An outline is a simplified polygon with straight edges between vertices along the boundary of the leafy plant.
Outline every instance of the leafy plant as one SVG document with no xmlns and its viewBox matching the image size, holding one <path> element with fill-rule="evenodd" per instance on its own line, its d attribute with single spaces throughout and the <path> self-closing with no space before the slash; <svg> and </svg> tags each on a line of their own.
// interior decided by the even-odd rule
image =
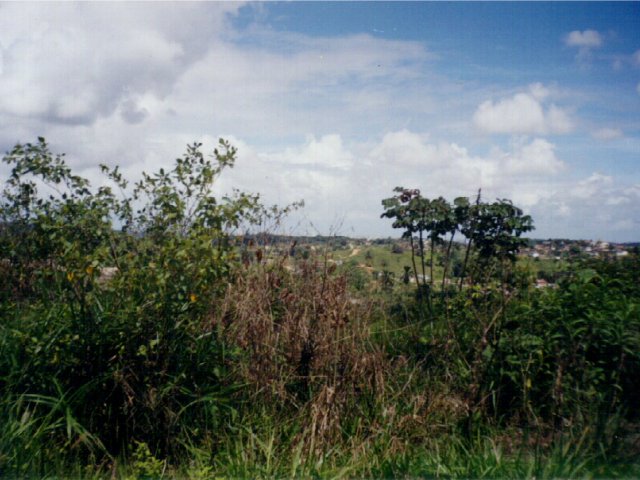
<svg viewBox="0 0 640 480">
<path fill-rule="evenodd" d="M 175 452 L 182 438 L 214 433 L 224 412 L 229 411 L 230 385 L 225 385 L 224 345 L 213 335 L 202 335 L 201 325 L 222 291 L 236 256 L 228 236 L 233 230 L 252 223 L 264 209 L 256 196 L 239 193 L 219 199 L 212 194 L 215 181 L 224 170 L 234 165 L 236 150 L 223 140 L 210 158 L 201 153 L 201 144 L 190 145 L 172 169 L 144 175 L 132 189 L 117 168 L 101 167 L 111 185 L 92 190 L 88 180 L 73 174 L 62 155 L 53 155 L 42 137 L 34 144 L 17 145 L 3 160 L 12 168 L 0 204 L 0 259 L 8 275 L 2 278 L 3 315 L 0 387 L 8 398 L 49 398 L 61 389 L 77 399 L 68 410 L 79 426 L 98 438 L 106 453 L 118 454 L 134 437 L 159 452 Z"/>
<path fill-rule="evenodd" d="M 434 257 L 437 246 L 444 246 L 444 267 L 441 288 L 445 288 L 455 235 L 459 232 L 466 238 L 466 249 L 464 262 L 460 276 L 460 286 L 465 279 L 467 264 L 471 255 L 475 251 L 476 263 L 474 271 L 478 280 L 485 282 L 491 277 L 493 262 L 498 264 L 504 277 L 504 261 L 514 262 L 518 251 L 527 242 L 520 235 L 533 229 L 532 217 L 526 215 L 509 200 L 498 200 L 492 203 L 480 202 L 480 192 L 475 203 L 471 204 L 469 199 L 464 197 L 456 198 L 452 206 L 442 197 L 433 200 L 423 197 L 417 189 L 411 190 L 396 186 L 397 195 L 382 201 L 385 210 L 381 217 L 394 218 L 393 227 L 404 230 L 401 237 L 409 239 L 411 245 L 413 271 L 416 284 L 427 290 L 426 265 L 430 267 L 429 290 L 433 289 L 435 279 L 433 273 Z M 430 242 L 429 249 L 430 260 L 426 259 L 426 240 Z M 420 259 L 420 270 L 416 263 L 416 257 Z M 485 275 L 479 275 L 482 270 Z"/>
</svg>

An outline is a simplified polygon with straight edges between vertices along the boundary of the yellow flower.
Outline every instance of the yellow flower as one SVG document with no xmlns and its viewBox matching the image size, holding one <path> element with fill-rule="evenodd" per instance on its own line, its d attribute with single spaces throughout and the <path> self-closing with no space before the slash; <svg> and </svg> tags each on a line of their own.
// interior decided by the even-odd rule
<svg viewBox="0 0 640 480">
<path fill-rule="evenodd" d="M 88 265 L 86 269 L 86 273 L 91 276 L 93 274 L 94 268 L 92 265 Z"/>
<path fill-rule="evenodd" d="M 532 385 L 531 379 L 529 378 L 527 378 L 525 384 L 525 385 L 527 389 L 531 389 Z"/>
<path fill-rule="evenodd" d="M 193 293 L 191 293 L 189 297 L 191 302 L 194 303 L 197 301 L 197 295 Z"/>
<path fill-rule="evenodd" d="M 67 277 L 68 281 L 72 281 L 74 277 L 74 273 L 72 272 L 67 272 Z"/>
</svg>

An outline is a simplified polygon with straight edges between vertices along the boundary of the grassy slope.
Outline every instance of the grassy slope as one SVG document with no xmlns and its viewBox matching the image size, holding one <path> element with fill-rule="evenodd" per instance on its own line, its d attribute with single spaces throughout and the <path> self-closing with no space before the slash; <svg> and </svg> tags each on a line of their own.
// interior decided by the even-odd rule
<svg viewBox="0 0 640 480">
<path fill-rule="evenodd" d="M 412 267 L 411 252 L 406 249 L 401 253 L 393 253 L 390 246 L 386 245 L 372 245 L 370 246 L 364 246 L 353 249 L 348 248 L 336 250 L 333 255 L 336 260 L 341 260 L 345 262 L 353 261 L 362 267 L 369 271 L 375 271 L 379 272 L 387 270 L 395 274 L 396 279 L 401 279 L 404 274 L 404 266 Z M 434 275 L 436 283 L 441 278 L 443 269 L 435 261 L 434 270 Z M 416 257 L 416 263 L 420 274 L 421 272 L 420 259 Z M 425 272 L 429 277 L 429 266 L 425 265 Z M 367 252 L 372 256 L 369 260 L 367 257 Z"/>
</svg>

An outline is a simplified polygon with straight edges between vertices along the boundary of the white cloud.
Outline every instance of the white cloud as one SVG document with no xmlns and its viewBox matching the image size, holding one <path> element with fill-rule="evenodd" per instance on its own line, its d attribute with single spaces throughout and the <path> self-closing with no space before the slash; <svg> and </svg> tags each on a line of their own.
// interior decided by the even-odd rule
<svg viewBox="0 0 640 480">
<path fill-rule="evenodd" d="M 304 198 L 306 208 L 294 217 L 290 225 L 296 226 L 296 222 L 302 222 L 295 234 L 316 233 L 314 229 L 318 229 L 322 233 L 327 233 L 341 217 L 353 212 L 353 203 L 362 192 L 362 185 L 354 186 L 351 182 L 355 161 L 355 157 L 352 151 L 344 146 L 340 135 L 332 134 L 318 139 L 311 137 L 299 145 L 269 152 L 264 152 L 234 137 L 230 137 L 233 144 L 238 147 L 238 160 L 235 168 L 223 176 L 221 186 L 225 191 L 229 191 L 234 187 L 247 191 L 258 191 L 266 204 L 284 205 Z M 212 144 L 213 139 L 209 139 L 208 144 Z M 308 230 L 312 222 L 313 228 Z"/>
<path fill-rule="evenodd" d="M 440 142 L 436 144 L 427 142 L 427 136 L 405 131 L 387 133 L 379 144 L 370 150 L 366 156 L 371 162 L 371 169 L 380 175 L 398 178 L 395 183 L 405 183 L 415 185 L 425 185 L 427 189 L 441 195 L 453 196 L 474 191 L 480 187 L 496 194 L 500 192 L 512 194 L 514 190 L 511 185 L 532 181 L 537 182 L 536 178 L 549 179 L 565 168 L 565 164 L 555 155 L 555 145 L 544 139 L 537 138 L 531 141 L 524 138 L 515 140 L 506 152 L 496 148 L 486 156 L 472 155 L 468 149 L 455 143 Z M 521 195 L 531 199 L 532 192 L 520 191 Z"/>
<path fill-rule="evenodd" d="M 553 104 L 545 108 L 542 101 L 549 96 L 549 91 L 540 84 L 533 84 L 527 92 L 517 93 L 511 97 L 499 100 L 495 103 L 491 100 L 487 100 L 479 105 L 473 117 L 474 123 L 479 129 L 487 133 L 536 134 L 554 133 L 561 134 L 569 132 L 574 127 L 567 113 L 562 109 Z"/>
<path fill-rule="evenodd" d="M 343 135 L 391 122 L 393 109 L 410 110 L 426 105 L 424 94 L 417 103 L 397 94 L 399 85 L 414 81 L 423 63 L 433 57 L 421 43 L 380 39 L 363 34 L 331 39 L 250 29 L 239 38 L 229 25 L 229 18 L 243 6 L 237 3 L 155 4 L 0 4 L 0 147 L 10 148 L 16 141 L 28 141 L 42 134 L 52 141 L 67 139 L 61 148 L 88 161 L 135 163 L 163 142 L 165 152 L 173 152 L 186 142 L 208 133 L 227 132 L 267 144 L 287 142 L 314 133 L 320 141 L 330 132 L 340 131 Z"/>
<path fill-rule="evenodd" d="M 267 153 L 236 138 L 230 140 L 238 146 L 239 158 L 236 167 L 223 177 L 224 190 L 228 191 L 233 186 L 246 190 L 260 191 L 266 202 L 282 204 L 303 198 L 306 204 L 303 214 L 310 219 L 321 232 L 328 232 L 341 218 L 346 234 L 389 235 L 388 225 L 379 219 L 381 199 L 390 196 L 394 187 L 399 185 L 420 188 L 424 195 L 431 197 L 444 196 L 450 199 L 460 195 L 473 196 L 481 187 L 486 199 L 510 197 L 521 206 L 532 207 L 552 191 L 556 174 L 565 164 L 555 156 L 555 145 L 543 139 L 520 139 L 512 144 L 507 152 L 495 151 L 486 156 L 474 155 L 466 148 L 455 143 L 429 141 L 429 136 L 406 130 L 385 133 L 376 144 L 346 143 L 340 135 L 333 134 L 317 138 L 311 137 L 296 146 L 273 150 Z M 213 138 L 207 138 L 204 145 L 213 145 Z"/>
<path fill-rule="evenodd" d="M 433 142 L 428 135 L 404 130 L 385 133 L 376 144 L 369 145 L 347 142 L 339 135 L 333 134 L 317 138 L 311 137 L 295 146 L 266 152 L 237 138 L 229 137 L 233 144 L 238 146 L 239 158 L 235 168 L 225 174 L 221 186 L 228 192 L 232 186 L 248 191 L 260 191 L 266 203 L 284 204 L 304 198 L 306 207 L 288 223 L 294 233 L 328 233 L 338 225 L 343 227 L 338 233 L 358 235 L 381 236 L 392 234 L 387 223 L 379 218 L 381 199 L 392 195 L 393 188 L 399 185 L 418 188 L 428 197 L 444 196 L 449 199 L 462 195 L 472 197 L 481 187 L 484 199 L 509 198 L 532 214 L 538 228 L 532 235 L 592 238 L 596 237 L 609 238 L 607 234 L 615 225 L 617 238 L 632 239 L 640 226 L 640 218 L 634 207 L 640 200 L 640 185 L 622 186 L 612 176 L 596 173 L 578 181 L 565 181 L 557 175 L 566 168 L 565 163 L 557 157 L 555 145 L 542 138 L 513 140 L 507 151 L 496 149 L 486 155 L 476 155 L 457 143 Z M 213 137 L 201 139 L 206 145 L 213 146 Z M 403 144 L 413 155 L 403 156 Z"/>
<path fill-rule="evenodd" d="M 580 31 L 576 30 L 569 33 L 565 38 L 565 42 L 568 46 L 592 48 L 599 47 L 602 45 L 603 41 L 602 37 L 600 33 L 594 30 L 588 30 Z"/>
<path fill-rule="evenodd" d="M 480 105 L 474 115 L 474 122 L 481 129 L 490 133 L 540 133 L 545 129 L 544 112 L 539 102 L 531 95 L 524 93 L 514 95 L 511 99 L 501 100 L 495 103 L 493 101 L 487 100 Z"/>
<path fill-rule="evenodd" d="M 567 113 L 563 110 L 552 103 L 548 109 L 546 114 L 547 130 L 551 133 L 569 133 L 573 128 L 573 124 Z"/>
<path fill-rule="evenodd" d="M 562 218 L 568 218 L 571 213 L 571 208 L 567 205 L 563 203 L 558 204 L 557 212 L 558 216 Z"/>
<path fill-rule="evenodd" d="M 636 238 L 640 223 L 640 218 L 634 207 L 640 200 L 640 185 L 624 186 L 611 176 L 597 173 L 577 181 L 564 180 L 558 175 L 568 167 L 557 155 L 555 145 L 544 138 L 529 140 L 525 137 L 515 138 L 507 150 L 494 149 L 486 155 L 476 155 L 458 144 L 430 141 L 428 136 L 405 130 L 387 133 L 379 143 L 362 156 L 371 162 L 364 168 L 356 162 L 352 171 L 370 180 L 362 197 L 368 202 L 356 205 L 363 209 L 346 218 L 365 218 L 377 200 L 391 195 L 392 188 L 398 185 L 420 188 L 425 195 L 432 197 L 442 195 L 449 199 L 460 195 L 473 196 L 480 186 L 485 199 L 510 198 L 534 217 L 538 230 L 532 235 L 577 237 L 581 238 L 612 237 L 629 240 Z M 406 145 L 413 154 L 404 158 L 402 145 Z M 616 224 L 620 228 L 610 235 L 606 233 Z M 363 221 L 360 229 L 372 228 Z M 374 219 L 373 211 L 369 218 Z"/>
<path fill-rule="evenodd" d="M 370 154 L 371 158 L 376 162 L 384 162 L 403 167 L 428 167 L 433 166 L 438 163 L 438 153 L 436 147 L 425 142 L 426 137 L 420 135 L 403 129 L 402 131 L 390 132 L 384 135 L 382 142 L 373 149 Z"/>
<path fill-rule="evenodd" d="M 513 152 L 504 156 L 506 169 L 508 173 L 535 175 L 553 175 L 563 170 L 565 167 L 564 163 L 558 159 L 555 153 L 555 146 L 551 143 L 544 139 L 537 138 L 528 144 L 516 144 Z"/>
<path fill-rule="evenodd" d="M 609 224 L 596 222 L 605 214 L 621 220 L 607 209 L 617 208 L 637 219 L 630 210 L 639 194 L 604 182 L 563 182 L 558 173 L 566 169 L 564 149 L 543 136 L 570 132 L 574 123 L 556 91 L 540 83 L 488 100 L 481 85 L 469 96 L 464 85 L 437 73 L 432 53 L 420 42 L 392 40 L 366 35 L 321 38 L 248 26 L 234 32 L 229 21 L 243 5 L 234 3 L 156 4 L 32 4 L 0 3 L 0 146 L 5 147 L 43 135 L 50 140 L 54 151 L 66 151 L 74 168 L 98 182 L 97 163 L 121 164 L 126 177 L 136 178 L 142 169 L 152 171 L 171 164 L 187 143 L 198 139 L 211 149 L 220 134 L 240 148 L 236 167 L 222 176 L 220 187 L 226 193 L 233 187 L 262 193 L 267 203 L 285 204 L 303 198 L 307 201 L 304 214 L 326 233 L 336 218 L 345 217 L 345 234 L 388 235 L 391 229 L 379 218 L 381 199 L 391 195 L 396 185 L 416 186 L 429 196 L 473 195 L 482 186 L 484 198 L 506 197 L 527 208 L 553 216 L 583 212 L 580 202 L 602 192 L 605 200 L 591 204 L 594 222 L 589 231 L 605 231 Z M 483 136 L 478 143 L 469 130 L 468 114 L 475 106 L 474 125 L 484 132 L 523 135 L 497 147 Z M 582 31 L 580 49 L 596 48 Z M 440 141 L 439 131 L 457 139 Z M 586 226 L 573 225 L 574 231 L 588 231 Z M 421 129 L 433 125 L 428 135 Z"/>
<path fill-rule="evenodd" d="M 354 163 L 353 155 L 344 149 L 340 135 L 333 134 L 323 136 L 319 141 L 312 136 L 302 148 L 288 148 L 281 154 L 279 154 L 280 160 L 291 165 L 311 165 L 317 168 L 326 168 L 344 170 L 348 170 Z"/>
<path fill-rule="evenodd" d="M 549 96 L 550 90 L 540 83 L 538 81 L 537 83 L 531 84 L 529 88 L 531 94 L 536 100 L 540 101 Z"/>
<path fill-rule="evenodd" d="M 636 66 L 640 66 L 640 49 L 638 50 L 636 50 L 632 56 L 632 61 Z"/>
<path fill-rule="evenodd" d="M 610 176 L 598 173 L 594 173 L 589 177 L 579 182 L 571 190 L 571 195 L 576 198 L 581 199 L 585 199 L 595 197 L 600 192 L 613 185 L 613 178 Z"/>
<path fill-rule="evenodd" d="M 640 215 L 635 207 L 640 201 L 640 185 L 623 186 L 611 176 L 596 172 L 585 178 L 574 183 L 568 182 L 545 195 L 532 209 L 534 218 L 541 229 L 551 232 L 557 237 L 617 239 L 621 241 L 632 241 L 637 238 L 637 234 L 640 227 Z"/>
<path fill-rule="evenodd" d="M 617 128 L 613 128 L 605 127 L 592 132 L 593 137 L 599 140 L 607 141 L 617 139 L 623 137 L 623 131 Z"/>
<path fill-rule="evenodd" d="M 569 33 L 565 38 L 565 44 L 570 47 L 578 48 L 578 52 L 575 59 L 584 66 L 586 66 L 591 57 L 591 52 L 593 49 L 601 47 L 604 42 L 602 35 L 598 32 L 594 30 L 588 30 L 580 31 L 576 30 Z"/>
<path fill-rule="evenodd" d="M 0 19 L 0 49 L 2 53 L 2 75 L 0 79 L 0 114 L 39 119 L 53 123 L 90 124 L 99 117 L 111 115 L 122 102 L 129 102 L 129 97 L 149 93 L 162 97 L 166 96 L 187 67 L 202 55 L 214 37 L 220 35 L 226 14 L 236 12 L 240 4 L 180 5 L 181 22 L 174 20 L 176 6 L 172 4 L 155 5 L 149 9 L 147 5 L 129 4 L 70 4 L 3 4 Z M 124 111 L 132 110 L 125 105 Z"/>
</svg>

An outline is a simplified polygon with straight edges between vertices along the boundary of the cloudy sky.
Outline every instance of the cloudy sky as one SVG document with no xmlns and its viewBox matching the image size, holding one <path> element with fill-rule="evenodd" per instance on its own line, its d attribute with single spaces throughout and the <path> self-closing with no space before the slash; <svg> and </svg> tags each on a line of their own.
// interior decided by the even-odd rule
<svg viewBox="0 0 640 480">
<path fill-rule="evenodd" d="M 387 219 L 380 219 L 381 199 L 390 196 L 395 186 L 419 188 L 426 197 L 472 195 L 481 187 L 485 198 L 510 198 L 534 217 L 538 238 L 561 237 L 640 241 L 640 3 L 302 3 L 233 3 L 39 3 L 0 3 L 0 149 L 5 153 L 15 144 L 45 136 L 56 152 L 65 152 L 77 171 L 99 183 L 97 164 L 121 165 L 130 177 L 171 164 L 189 142 L 200 141 L 211 149 L 218 137 L 228 138 L 239 150 L 238 164 L 221 179 L 221 192 L 235 188 L 261 193 L 266 203 L 284 204 L 304 198 L 307 207 L 289 225 L 293 234 L 337 233 L 354 236 L 396 236 Z M 7 176 L 6 166 L 1 166 L 0 180 Z"/>
</svg>

